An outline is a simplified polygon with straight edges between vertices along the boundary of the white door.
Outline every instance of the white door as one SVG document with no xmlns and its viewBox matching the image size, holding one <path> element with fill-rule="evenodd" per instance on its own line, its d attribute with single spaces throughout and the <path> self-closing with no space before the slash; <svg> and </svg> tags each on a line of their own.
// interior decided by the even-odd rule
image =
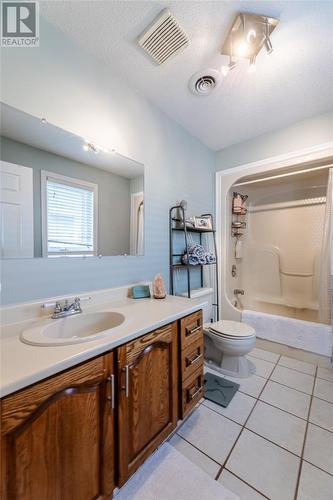
<svg viewBox="0 0 333 500">
<path fill-rule="evenodd" d="M 29 258 L 33 257 L 33 173 L 32 168 L 22 166 L 2 161 L 0 163 L 0 224 L 1 246 L 1 258 Z"/>
</svg>

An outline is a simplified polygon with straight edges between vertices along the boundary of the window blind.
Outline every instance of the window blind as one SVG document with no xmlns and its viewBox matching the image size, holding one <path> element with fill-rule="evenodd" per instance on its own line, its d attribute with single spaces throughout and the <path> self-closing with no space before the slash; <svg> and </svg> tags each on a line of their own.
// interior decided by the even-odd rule
<svg viewBox="0 0 333 500">
<path fill-rule="evenodd" d="M 47 179 L 46 193 L 47 197 L 47 246 L 49 254 L 57 254 L 61 253 L 68 254 L 89 254 L 93 255 L 95 250 L 94 245 L 94 190 L 82 186 L 70 184 L 55 180 Z"/>
</svg>

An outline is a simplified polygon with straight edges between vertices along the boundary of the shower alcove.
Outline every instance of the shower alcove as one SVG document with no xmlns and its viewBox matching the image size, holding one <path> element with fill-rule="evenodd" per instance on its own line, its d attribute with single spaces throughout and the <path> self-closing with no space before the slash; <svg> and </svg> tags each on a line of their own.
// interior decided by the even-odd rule
<svg viewBox="0 0 333 500">
<path fill-rule="evenodd" d="M 332 350 L 332 328 L 328 309 L 330 242 L 327 233 L 329 219 L 327 211 L 327 192 L 330 167 L 333 166 L 332 154 L 323 151 L 323 156 L 306 154 L 282 159 L 277 158 L 217 173 L 217 206 L 218 234 L 220 244 L 221 272 L 220 276 L 222 296 L 221 310 L 223 319 L 238 319 L 250 324 L 256 329 L 257 337 L 330 357 Z M 242 220 L 246 222 L 246 228 L 239 231 L 242 235 L 240 239 L 241 244 L 235 253 L 236 240 L 231 229 L 234 218 L 232 214 L 232 200 L 234 191 L 247 196 L 247 213 Z M 234 293 L 243 290 L 244 294 Z"/>
</svg>

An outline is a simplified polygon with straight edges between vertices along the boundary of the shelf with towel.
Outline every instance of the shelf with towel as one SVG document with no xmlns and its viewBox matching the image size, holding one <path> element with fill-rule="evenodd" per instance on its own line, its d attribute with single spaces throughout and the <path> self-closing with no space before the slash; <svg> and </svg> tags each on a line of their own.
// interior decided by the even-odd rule
<svg viewBox="0 0 333 500">
<path fill-rule="evenodd" d="M 170 208 L 169 213 L 169 258 L 170 280 L 170 294 L 176 295 L 175 286 L 177 275 L 176 270 L 185 270 L 185 276 L 182 272 L 182 277 L 186 276 L 187 282 L 187 291 L 186 296 L 191 299 L 193 289 L 192 282 L 197 280 L 197 276 L 190 272 L 192 268 L 200 271 L 200 280 L 201 290 L 204 286 L 204 273 L 203 271 L 206 266 L 214 266 L 212 273 L 206 272 L 209 276 L 209 281 L 215 281 L 214 285 L 215 299 L 212 304 L 216 307 L 216 319 L 219 320 L 219 302 L 218 279 L 217 246 L 216 248 L 216 231 L 213 224 L 213 217 L 210 213 L 199 216 L 211 219 L 210 229 L 198 228 L 192 227 L 185 224 L 186 219 L 184 206 L 177 205 Z M 197 233 L 196 243 L 188 233 Z M 180 254 L 179 248 L 174 248 L 177 243 L 183 246 L 183 250 Z M 207 251 L 207 244 L 209 249 L 213 249 L 212 251 Z M 176 235 L 177 233 L 181 235 L 179 239 Z M 206 234 L 206 238 L 202 237 Z"/>
</svg>

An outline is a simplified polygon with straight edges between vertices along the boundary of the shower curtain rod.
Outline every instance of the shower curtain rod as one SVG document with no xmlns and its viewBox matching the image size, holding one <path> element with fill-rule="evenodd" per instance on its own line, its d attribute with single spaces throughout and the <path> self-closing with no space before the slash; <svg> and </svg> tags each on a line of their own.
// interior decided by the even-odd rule
<svg viewBox="0 0 333 500">
<path fill-rule="evenodd" d="M 265 181 L 280 178 L 296 175 L 303 173 L 311 172 L 319 170 L 328 169 L 328 168 L 333 167 L 333 164 L 327 164 L 329 165 L 318 166 L 320 167 L 315 167 L 307 169 L 300 170 L 293 172 L 288 172 L 283 174 L 279 174 L 263 178 L 237 183 L 233 185 L 233 187 L 237 187 Z"/>
</svg>

